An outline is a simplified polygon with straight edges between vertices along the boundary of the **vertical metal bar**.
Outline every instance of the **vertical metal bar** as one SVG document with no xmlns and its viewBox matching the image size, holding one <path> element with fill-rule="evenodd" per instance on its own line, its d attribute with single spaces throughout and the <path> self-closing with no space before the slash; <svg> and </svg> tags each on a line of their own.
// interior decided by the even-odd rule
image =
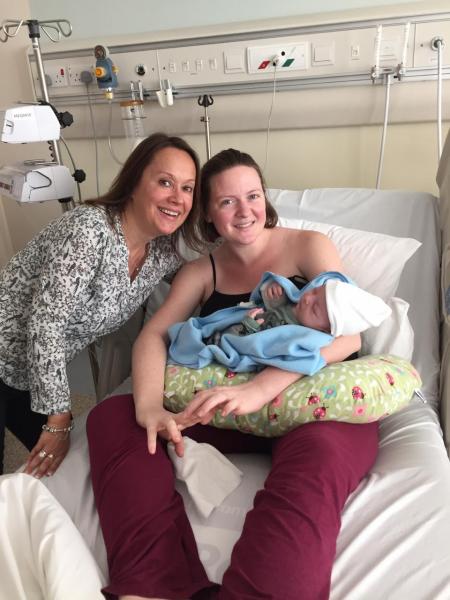
<svg viewBox="0 0 450 600">
<path fill-rule="evenodd" d="M 29 36 L 31 39 L 33 51 L 36 60 L 36 64 L 38 73 L 42 97 L 45 102 L 49 103 L 49 98 L 47 84 L 45 77 L 45 72 L 43 64 L 39 40 L 39 33 L 36 29 L 36 24 L 38 29 L 39 27 L 38 22 L 28 22 L 29 32 Z M 53 159 L 57 164 L 62 165 L 61 154 L 58 140 L 51 140 L 49 142 Z M 69 200 L 71 201 L 62 202 L 62 209 L 64 212 L 76 207 L 73 199 Z"/>
<path fill-rule="evenodd" d="M 214 103 L 212 96 L 205 94 L 198 98 L 198 104 L 204 107 L 204 116 L 200 117 L 200 121 L 205 124 L 205 134 L 207 161 L 211 157 L 211 153 L 210 132 L 209 123 L 210 121 L 208 113 L 208 107 Z"/>
<path fill-rule="evenodd" d="M 33 51 L 35 56 L 39 79 L 41 91 L 41 95 L 44 100 L 49 103 L 49 100 L 47 84 L 45 78 L 45 73 L 42 60 L 39 39 L 34 36 L 31 38 Z M 51 142 L 53 149 L 55 160 L 58 164 L 62 164 L 61 159 L 59 148 L 57 140 L 52 140 Z"/>
<path fill-rule="evenodd" d="M 207 159 L 208 161 L 211 157 L 211 150 L 210 133 L 209 122 L 208 109 L 206 105 L 205 104 L 204 110 L 205 114 L 204 119 L 205 127 L 206 147 Z"/>
<path fill-rule="evenodd" d="M 443 40 L 439 40 L 437 46 L 438 59 L 437 76 L 437 132 L 438 154 L 438 161 L 440 160 L 442 153 L 442 88 L 442 58 Z"/>
</svg>

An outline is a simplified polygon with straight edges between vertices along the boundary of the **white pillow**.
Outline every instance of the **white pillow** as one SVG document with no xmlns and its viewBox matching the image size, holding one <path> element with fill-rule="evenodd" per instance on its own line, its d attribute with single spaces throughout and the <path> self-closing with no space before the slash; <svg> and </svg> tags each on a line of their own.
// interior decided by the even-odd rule
<svg viewBox="0 0 450 600">
<path fill-rule="evenodd" d="M 61 600 L 65 599 L 78 600 L 102 600 L 104 597 L 100 591 L 105 582 L 99 568 L 81 535 L 68 515 L 59 503 L 40 481 L 29 475 L 16 473 L 0 477 L 0 515 L 2 526 L 0 532 L 0 547 L 1 597 L 10 600 L 23 600 L 24 598 L 36 600 Z"/>
<path fill-rule="evenodd" d="M 286 228 L 297 229 L 307 229 L 321 232 L 328 236 L 335 244 L 342 260 L 345 274 L 352 278 L 361 288 L 381 297 L 385 300 L 389 300 L 396 292 L 404 266 L 408 260 L 421 245 L 421 242 L 411 238 L 402 238 L 338 226 L 292 218 L 279 217 L 279 225 Z"/>
<path fill-rule="evenodd" d="M 409 307 L 409 303 L 402 299 L 397 297 L 393 297 L 386 302 L 392 310 L 392 314 L 377 327 L 370 328 L 361 334 L 362 340 L 361 355 L 380 354 L 391 354 L 402 358 L 411 362 L 414 346 L 414 332 L 407 314 Z"/>
</svg>

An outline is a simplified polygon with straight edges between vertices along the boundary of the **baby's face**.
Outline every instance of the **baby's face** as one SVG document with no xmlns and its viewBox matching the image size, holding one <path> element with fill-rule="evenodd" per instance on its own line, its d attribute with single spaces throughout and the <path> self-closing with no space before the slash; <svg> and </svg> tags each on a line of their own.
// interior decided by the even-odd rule
<svg viewBox="0 0 450 600">
<path fill-rule="evenodd" d="M 308 291 L 303 294 L 299 301 L 294 307 L 294 313 L 296 317 L 301 325 L 329 333 L 330 331 L 330 325 L 327 308 L 325 290 L 325 286 L 319 286 Z"/>
</svg>

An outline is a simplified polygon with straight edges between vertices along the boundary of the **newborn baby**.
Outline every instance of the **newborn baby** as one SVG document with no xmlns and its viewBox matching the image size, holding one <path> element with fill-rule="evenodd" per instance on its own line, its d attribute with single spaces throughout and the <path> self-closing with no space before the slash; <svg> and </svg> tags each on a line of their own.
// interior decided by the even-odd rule
<svg viewBox="0 0 450 600">
<path fill-rule="evenodd" d="M 224 333 L 228 333 L 244 336 L 281 325 L 295 324 L 328 333 L 334 337 L 358 333 L 372 326 L 380 324 L 390 314 L 391 310 L 382 299 L 359 288 L 355 285 L 334 279 L 329 279 L 323 284 L 306 291 L 296 303 L 290 301 L 281 286 L 276 282 L 270 282 L 266 287 L 261 289 L 261 295 L 266 309 L 259 307 L 249 310 L 242 322 L 234 325 L 220 332 L 216 332 L 204 342 L 210 344 L 217 344 Z"/>
</svg>

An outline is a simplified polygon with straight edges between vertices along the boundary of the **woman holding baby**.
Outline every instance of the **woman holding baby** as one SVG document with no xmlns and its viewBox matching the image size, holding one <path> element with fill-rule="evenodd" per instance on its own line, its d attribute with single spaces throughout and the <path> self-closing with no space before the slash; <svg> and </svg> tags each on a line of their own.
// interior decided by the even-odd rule
<svg viewBox="0 0 450 600">
<path fill-rule="evenodd" d="M 216 597 L 222 600 L 262 599 L 319 600 L 329 598 L 331 572 L 343 505 L 376 460 L 378 441 L 378 423 L 358 425 L 336 422 L 307 423 L 278 439 L 264 439 L 234 431 L 215 429 L 207 424 L 217 408 L 226 404 L 235 414 L 248 414 L 264 406 L 302 375 L 267 366 L 247 383 L 229 387 L 215 387 L 198 393 L 188 409 L 176 416 L 163 408 L 164 371 L 167 355 L 167 330 L 172 324 L 187 319 L 200 305 L 202 316 L 246 300 L 266 270 L 305 283 L 325 271 L 342 271 L 342 263 L 332 242 L 319 232 L 276 228 L 277 214 L 266 198 L 264 183 L 259 167 L 249 155 L 231 149 L 219 153 L 206 163 L 201 171 L 199 232 L 205 246 L 221 238 L 222 242 L 209 254 L 185 265 L 174 279 L 168 298 L 140 334 L 133 351 L 133 396 L 110 397 L 90 413 L 88 424 L 93 487 L 108 554 L 110 581 L 104 592 L 108 597 L 126 599 L 195 599 Z M 207 580 L 181 498 L 175 490 L 173 468 L 166 452 L 167 439 L 174 443 L 177 454 L 183 455 L 183 433 L 197 441 L 210 443 L 223 452 L 264 452 L 272 455 L 272 467 L 262 490 L 258 491 L 220 587 Z M 342 361 L 360 348 L 360 336 L 341 336 L 320 351 L 326 363 Z"/>
</svg>

